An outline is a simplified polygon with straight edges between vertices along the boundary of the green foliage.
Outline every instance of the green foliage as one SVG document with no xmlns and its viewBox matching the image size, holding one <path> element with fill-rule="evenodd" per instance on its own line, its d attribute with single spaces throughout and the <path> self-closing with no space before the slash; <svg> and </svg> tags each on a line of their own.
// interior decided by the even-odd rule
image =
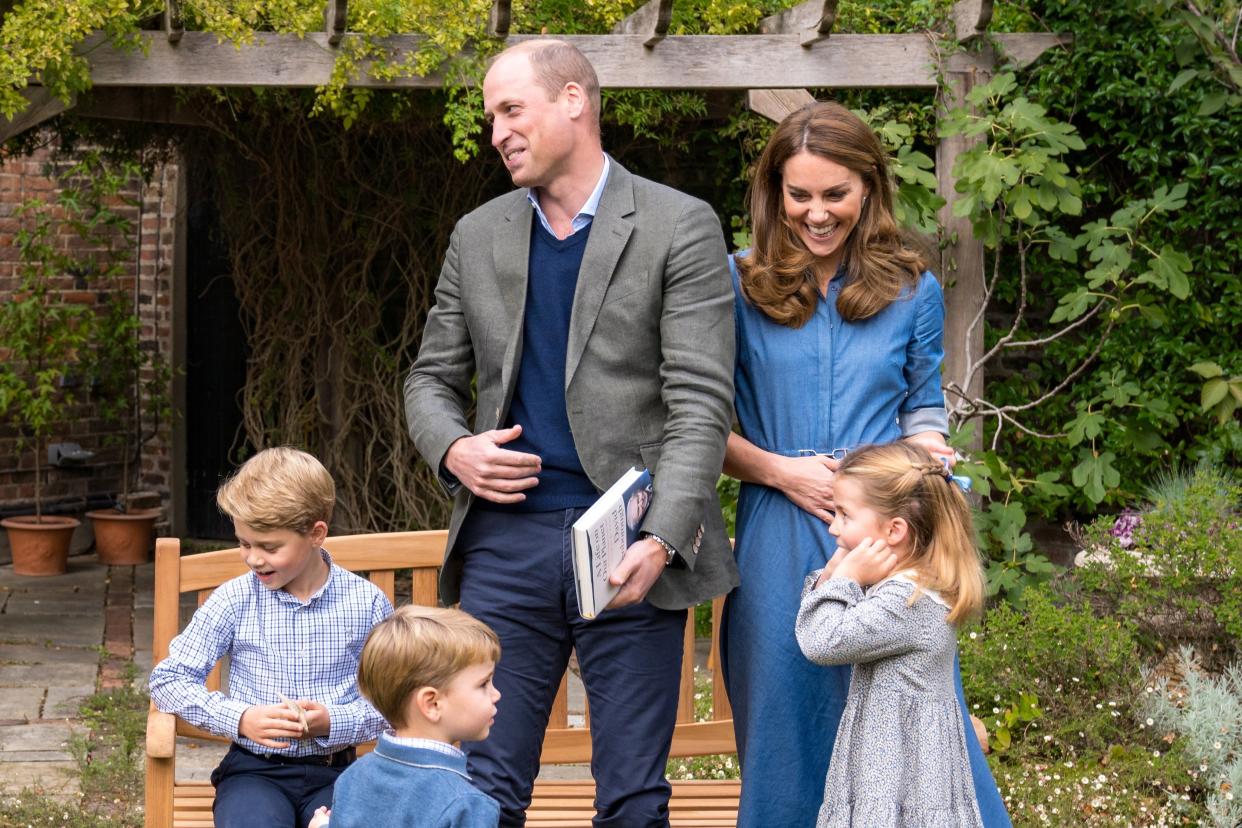
<svg viewBox="0 0 1242 828">
<path fill-rule="evenodd" d="M 34 444 L 36 516 L 42 515 L 41 463 L 47 438 L 66 420 L 66 412 L 75 399 L 72 391 L 63 387 L 81 361 L 80 351 L 89 343 L 95 319 L 89 306 L 68 300 L 62 290 L 72 283 L 75 260 L 57 244 L 57 208 L 71 214 L 76 206 L 72 190 L 61 191 L 54 205 L 31 198 L 14 213 L 21 225 L 14 237 L 19 255 L 17 292 L 0 305 L 0 338 L 9 354 L 0 366 L 0 413 L 19 428 L 19 445 Z"/>
<path fill-rule="evenodd" d="M 1029 744 L 1019 744 L 1010 751 L 991 755 L 991 767 L 1015 828 L 1035 828 L 1039 826 L 1071 826 L 1087 828 L 1122 825 L 1131 828 L 1166 828 L 1170 826 L 1202 826 L 1206 816 L 1202 802 L 1204 793 L 1192 765 L 1178 741 L 1168 745 L 1162 741 L 1155 745 L 1117 744 L 1102 753 L 1086 755 L 1067 753 L 1054 759 L 1032 752 Z"/>
<path fill-rule="evenodd" d="M 1031 6 L 1049 30 L 1074 32 L 1074 49 L 1052 51 L 1019 80 L 1021 94 L 1045 108 L 1048 117 L 1072 123 L 1086 147 L 1060 155 L 1081 190 L 1082 215 L 1052 222 L 1060 227 L 1028 250 L 1027 273 L 1038 274 L 1038 289 L 1024 294 L 1030 318 L 1026 339 L 1046 338 L 1056 329 L 1079 322 L 1079 328 L 1033 352 L 1006 345 L 998 371 L 988 371 L 987 399 L 998 406 L 1025 406 L 1068 378 L 1065 391 L 1020 414 L 1029 433 L 1006 429 L 996 446 L 1022 477 L 1055 470 L 1073 487 L 1066 498 L 1024 494 L 1028 513 L 1062 517 L 1103 504 L 1132 502 L 1151 469 L 1203 458 L 1220 465 L 1237 465 L 1242 449 L 1242 429 L 1230 384 L 1242 371 L 1242 352 L 1219 345 L 1242 340 L 1242 290 L 1236 276 L 1242 245 L 1235 228 L 1242 219 L 1242 206 L 1233 195 L 1242 177 L 1242 124 L 1237 107 L 1211 105 L 1212 88 L 1223 89 L 1218 37 L 1203 39 L 1185 24 L 1189 5 L 1128 0 L 1106 6 L 1081 0 L 1060 0 Z M 998 312 L 1014 314 L 1024 301 L 1019 268 L 1003 265 L 993 300 Z M 1231 35 L 1238 19 L 1236 3 L 1205 3 L 1196 7 L 1213 29 Z M 989 334 L 990 346 L 1005 334 L 1000 326 Z M 1101 293 L 1117 297 L 1101 307 Z M 985 439 L 996 434 L 990 417 Z"/>
<path fill-rule="evenodd" d="M 88 799 L 105 802 L 119 801 L 127 802 L 142 784 L 143 773 L 142 769 L 148 699 L 145 693 L 133 686 L 136 670 L 131 663 L 125 675 L 125 683 L 122 687 L 93 694 L 81 704 L 79 714 L 88 729 L 86 735 L 75 735 L 71 740 L 70 749 L 78 765 L 81 790 Z"/>
<path fill-rule="evenodd" d="M 1152 675 L 1146 698 L 1152 722 L 1156 727 L 1181 734 L 1189 765 L 1198 765 L 1207 792 L 1206 809 L 1214 828 L 1233 828 L 1242 823 L 1242 797 L 1233 793 L 1242 790 L 1242 664 L 1231 664 L 1218 676 L 1204 675 L 1190 648 L 1182 648 L 1178 655 L 1179 681 L 1161 680 Z"/>
<path fill-rule="evenodd" d="M 121 501 L 124 505 L 137 469 L 132 452 L 143 443 L 143 409 L 152 414 L 156 422 L 169 416 L 171 409 L 168 388 L 172 370 L 158 352 L 141 345 L 141 323 L 135 308 L 132 254 L 136 241 L 135 225 L 126 210 L 138 207 L 138 200 L 127 192 L 142 180 L 142 168 L 134 159 L 111 160 L 96 150 L 88 150 L 62 174 L 64 215 L 62 224 L 80 241 L 72 270 L 84 276 L 88 286 L 106 297 L 104 309 L 93 321 L 86 368 L 92 379 L 91 397 L 100 416 L 120 427 L 118 433 L 107 438 L 121 446 L 123 468 Z"/>
<path fill-rule="evenodd" d="M 69 3 L 58 0 L 21 0 L 5 13 L 0 30 L 0 115 L 11 118 L 26 107 L 27 101 L 22 92 L 35 77 L 56 97 L 67 102 L 90 86 L 89 67 L 85 58 L 75 52 L 75 47 L 90 35 L 99 32 L 116 46 L 133 49 L 137 43 L 137 31 L 142 20 L 162 11 L 164 3 L 153 0 L 79 0 Z"/>
<path fill-rule="evenodd" d="M 1105 515 L 1083 530 L 1081 541 L 1088 554 L 1076 573 L 1084 588 L 1113 613 L 1134 620 L 1146 651 L 1155 655 L 1178 643 L 1193 643 L 1220 662 L 1236 659 L 1242 634 L 1242 516 L 1239 511 L 1242 486 L 1229 472 L 1203 463 L 1178 481 L 1165 481 L 1155 492 L 1173 497 L 1159 497 L 1149 508 L 1124 521 Z"/>
<path fill-rule="evenodd" d="M 1026 589 L 1022 608 L 1004 602 L 989 611 L 981 627 L 965 630 L 959 636 L 963 686 L 971 712 L 983 720 L 990 734 L 996 734 L 996 747 L 1002 751 L 1018 741 L 1029 740 L 1053 750 L 1068 742 L 1080 751 L 1100 751 L 1123 738 L 1131 725 L 1130 712 L 1142 682 L 1136 648 L 1128 623 L 1117 619 L 1097 617 L 1088 604 L 1043 584 Z"/>
</svg>

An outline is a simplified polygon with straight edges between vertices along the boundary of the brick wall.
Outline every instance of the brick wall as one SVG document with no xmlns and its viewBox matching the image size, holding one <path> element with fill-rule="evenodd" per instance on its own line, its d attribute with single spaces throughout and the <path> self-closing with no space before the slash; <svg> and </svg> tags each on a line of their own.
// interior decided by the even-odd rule
<svg viewBox="0 0 1242 828">
<path fill-rule="evenodd" d="M 169 361 L 172 342 L 172 286 L 175 216 L 179 169 L 174 163 L 159 168 L 148 185 L 136 180 L 128 195 L 138 197 L 140 205 L 123 209 L 140 230 L 140 247 L 131 278 L 122 279 L 123 287 L 137 303 L 143 348 L 157 349 Z M 77 398 L 64 423 L 53 429 L 49 442 L 75 442 L 97 454 L 80 468 L 64 469 L 52 468 L 45 479 L 44 500 L 53 512 L 76 514 L 87 508 L 96 508 L 120 491 L 122 474 L 121 449 L 115 438 L 118 426 L 101 418 L 90 400 L 86 378 L 79 377 L 68 383 Z M 69 162 L 53 165 L 52 151 L 44 148 L 33 155 L 0 163 L 0 302 L 7 301 L 18 284 L 18 252 L 14 237 L 22 222 L 14 215 L 19 205 L 31 198 L 54 199 L 58 189 L 54 173 Z M 0 514 L 8 515 L 29 509 L 34 493 L 34 454 L 31 446 L 17 451 L 18 427 L 7 421 L 0 423 Z M 155 434 L 143 447 L 136 488 L 154 490 L 168 501 L 172 464 L 170 423 L 144 416 L 143 430 Z M 65 300 L 100 307 L 106 295 L 94 292 L 84 279 L 67 274 L 55 285 Z M 56 237 L 63 249 L 75 249 L 83 242 L 68 229 Z"/>
</svg>

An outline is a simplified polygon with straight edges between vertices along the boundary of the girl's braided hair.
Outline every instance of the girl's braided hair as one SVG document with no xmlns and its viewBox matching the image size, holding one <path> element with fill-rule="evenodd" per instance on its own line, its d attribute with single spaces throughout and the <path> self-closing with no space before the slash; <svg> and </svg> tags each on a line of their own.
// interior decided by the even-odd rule
<svg viewBox="0 0 1242 828">
<path fill-rule="evenodd" d="M 847 454 L 836 473 L 839 478 L 857 482 L 867 505 L 886 518 L 903 518 L 908 525 L 912 548 L 906 566 L 913 570 L 918 587 L 937 591 L 951 607 L 949 622 L 956 623 L 981 611 L 984 597 L 984 579 L 979 555 L 975 543 L 970 509 L 963 492 L 949 479 L 949 471 L 924 449 L 909 443 L 899 441 L 889 444 L 864 446 Z"/>
</svg>

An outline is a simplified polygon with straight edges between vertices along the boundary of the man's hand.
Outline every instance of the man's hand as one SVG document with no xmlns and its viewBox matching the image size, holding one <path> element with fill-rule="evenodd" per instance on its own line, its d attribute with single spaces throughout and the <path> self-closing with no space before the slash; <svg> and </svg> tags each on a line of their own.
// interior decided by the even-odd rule
<svg viewBox="0 0 1242 828">
<path fill-rule="evenodd" d="M 331 810 L 326 806 L 320 806 L 314 813 L 312 820 L 308 823 L 308 828 L 325 828 L 329 825 Z"/>
<path fill-rule="evenodd" d="M 788 499 L 800 508 L 828 524 L 833 520 L 835 508 L 833 497 L 833 480 L 840 461 L 826 455 L 782 458 L 780 468 L 781 479 L 778 486 Z"/>
<path fill-rule="evenodd" d="M 896 554 L 890 550 L 884 542 L 867 537 L 850 551 L 838 565 L 835 571 L 835 576 L 852 579 L 864 588 L 879 582 L 890 575 L 896 568 L 898 562 Z"/>
<path fill-rule="evenodd" d="M 522 491 L 534 487 L 539 482 L 535 475 L 541 470 L 541 458 L 536 455 L 508 450 L 500 447 L 517 438 L 523 430 L 519 424 L 510 428 L 493 430 L 456 440 L 448 449 L 443 460 L 445 468 L 478 497 L 497 503 L 515 503 L 526 499 Z"/>
<path fill-rule="evenodd" d="M 238 728 L 239 735 L 268 747 L 280 749 L 289 747 L 291 743 L 304 735 L 301 721 L 296 713 L 283 703 L 265 706 L 257 705 L 249 707 L 242 715 Z"/>
<path fill-rule="evenodd" d="M 607 609 L 615 609 L 635 604 L 643 600 L 664 569 L 667 552 L 661 544 L 649 538 L 642 538 L 629 547 L 617 567 L 609 578 L 610 583 L 621 586 L 620 590 L 609 604 Z"/>
<path fill-rule="evenodd" d="M 326 706 L 314 700 L 301 699 L 297 701 L 304 713 L 308 729 L 307 734 L 311 736 L 328 736 L 330 732 L 330 715 Z"/>
<path fill-rule="evenodd" d="M 940 462 L 946 462 L 950 471 L 956 463 L 956 452 L 945 443 L 944 435 L 937 431 L 924 431 L 902 438 L 907 442 L 921 447 L 928 451 L 934 459 Z"/>
</svg>

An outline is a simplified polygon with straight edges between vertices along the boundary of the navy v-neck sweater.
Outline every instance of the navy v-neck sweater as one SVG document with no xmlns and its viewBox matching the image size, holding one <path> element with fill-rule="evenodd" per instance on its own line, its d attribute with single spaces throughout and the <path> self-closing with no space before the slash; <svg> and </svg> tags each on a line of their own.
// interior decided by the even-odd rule
<svg viewBox="0 0 1242 828">
<path fill-rule="evenodd" d="M 563 239 L 558 239 L 533 216 L 521 359 L 513 398 L 504 427 L 521 424 L 522 436 L 504 446 L 508 449 L 536 454 L 543 460 L 538 485 L 525 491 L 526 499 L 518 504 L 497 504 L 481 500 L 478 505 L 493 511 L 539 512 L 589 506 L 599 495 L 582 468 L 570 428 L 565 401 L 566 359 L 571 311 L 583 255 L 591 229 L 590 225 Z"/>
</svg>

